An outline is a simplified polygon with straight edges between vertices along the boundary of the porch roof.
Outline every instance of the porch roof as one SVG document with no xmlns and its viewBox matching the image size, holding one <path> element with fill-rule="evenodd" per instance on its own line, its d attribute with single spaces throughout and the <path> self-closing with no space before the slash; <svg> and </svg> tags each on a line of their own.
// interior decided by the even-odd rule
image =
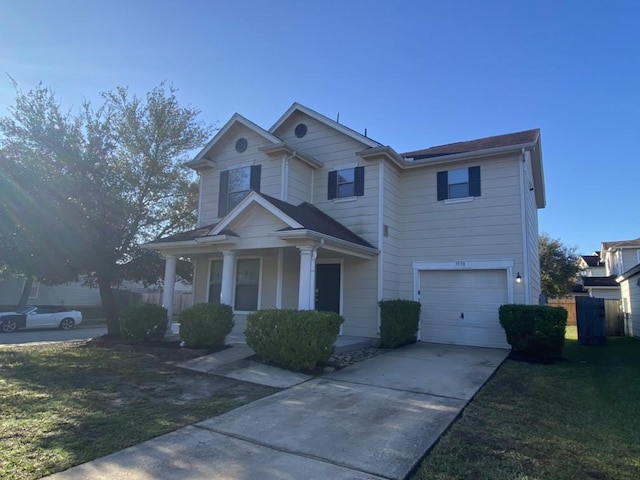
<svg viewBox="0 0 640 480">
<path fill-rule="evenodd" d="M 221 222 L 207 225 L 154 240 L 143 245 L 143 248 L 162 250 L 172 250 L 178 247 L 196 246 L 200 248 L 206 245 L 225 244 L 234 243 L 233 237 L 238 238 L 237 234 L 231 230 L 224 228 L 233 217 L 237 217 L 241 211 L 248 207 L 253 202 L 266 202 L 288 219 L 289 225 L 272 233 L 280 233 L 287 238 L 300 235 L 312 238 L 335 239 L 345 247 L 352 245 L 356 250 L 371 251 L 378 250 L 373 245 L 313 205 L 305 202 L 296 206 L 283 201 L 258 192 L 251 192 L 249 196 Z M 218 232 L 216 227 L 224 229 Z"/>
<path fill-rule="evenodd" d="M 303 226 L 303 229 L 313 231 L 358 245 L 370 248 L 376 248 L 358 235 L 310 203 L 304 202 L 296 206 L 261 193 L 259 195 L 290 217 Z M 293 226 L 282 229 L 282 231 L 287 231 L 294 230 Z"/>
</svg>

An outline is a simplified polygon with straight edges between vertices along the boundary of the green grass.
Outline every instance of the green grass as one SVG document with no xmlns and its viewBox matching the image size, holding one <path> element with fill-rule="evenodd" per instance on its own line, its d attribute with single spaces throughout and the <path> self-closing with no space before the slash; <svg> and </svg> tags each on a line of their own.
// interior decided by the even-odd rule
<svg viewBox="0 0 640 480">
<path fill-rule="evenodd" d="M 131 348 L 109 348 L 90 346 L 85 342 L 0 348 L 0 479 L 35 479 L 99 457 L 229 410 L 277 390 L 177 368 L 172 363 L 186 359 L 184 350 L 150 349 L 137 351 Z"/>
<path fill-rule="evenodd" d="M 411 478 L 415 480 L 430 479 L 442 480 L 465 479 L 518 479 L 522 480 L 545 479 L 586 479 L 611 480 L 640 478 L 640 340 L 629 338 L 609 338 L 606 347 L 578 346 L 574 327 L 568 329 L 563 361 L 553 365 L 519 362 L 508 359 L 464 411 L 462 415 L 427 456 Z"/>
</svg>

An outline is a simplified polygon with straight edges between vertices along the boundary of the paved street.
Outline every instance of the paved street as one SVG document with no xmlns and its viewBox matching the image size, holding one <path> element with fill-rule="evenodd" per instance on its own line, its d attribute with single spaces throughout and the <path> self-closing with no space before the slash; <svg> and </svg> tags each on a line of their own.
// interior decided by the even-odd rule
<svg viewBox="0 0 640 480">
<path fill-rule="evenodd" d="M 13 333 L 0 333 L 0 345 L 17 344 L 21 344 L 35 342 L 49 342 L 56 341 L 77 340 L 86 339 L 99 336 L 106 334 L 106 326 L 88 327 L 84 327 L 81 325 L 71 330 L 48 329 L 32 330 L 19 330 Z"/>
</svg>

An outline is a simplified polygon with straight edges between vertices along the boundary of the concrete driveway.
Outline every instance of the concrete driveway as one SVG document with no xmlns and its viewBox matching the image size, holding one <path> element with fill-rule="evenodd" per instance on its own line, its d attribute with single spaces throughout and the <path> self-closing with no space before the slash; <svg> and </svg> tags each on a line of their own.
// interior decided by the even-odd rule
<svg viewBox="0 0 640 480">
<path fill-rule="evenodd" d="M 115 478 L 140 479 L 317 479 L 402 479 L 406 476 L 507 356 L 508 351 L 470 347 L 448 346 L 422 343 L 402 348 L 359 363 L 320 378 L 315 378 L 232 411 L 50 477 L 54 479 Z"/>
</svg>

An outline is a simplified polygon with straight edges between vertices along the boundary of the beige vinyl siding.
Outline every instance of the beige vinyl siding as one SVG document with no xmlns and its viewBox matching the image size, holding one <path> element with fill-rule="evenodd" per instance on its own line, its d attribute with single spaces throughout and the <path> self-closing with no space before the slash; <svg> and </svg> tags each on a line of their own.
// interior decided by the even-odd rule
<svg viewBox="0 0 640 480">
<path fill-rule="evenodd" d="M 601 288 L 595 287 L 593 288 L 589 288 L 590 294 L 591 297 L 598 298 L 620 300 L 621 298 L 621 293 L 620 289 L 612 288 Z"/>
<path fill-rule="evenodd" d="M 629 270 L 636 266 L 640 261 L 637 248 L 623 248 L 622 251 L 622 263 L 620 274 L 624 273 Z"/>
<path fill-rule="evenodd" d="M 626 324 L 627 326 L 627 335 L 634 336 L 640 338 L 640 286 L 636 285 L 640 276 L 636 275 L 621 282 L 621 289 L 623 301 L 623 311 L 628 317 Z"/>
<path fill-rule="evenodd" d="M 363 144 L 342 133 L 298 112 L 274 133 L 297 150 L 305 153 L 324 163 L 322 168 L 313 172 L 313 204 L 375 246 L 378 242 L 377 235 L 378 213 L 377 207 L 378 191 L 378 164 L 366 163 L 355 154 L 367 147 Z M 365 196 L 348 199 L 327 200 L 328 176 L 329 171 L 355 167 L 359 165 L 365 165 Z M 297 138 L 294 133 L 295 126 L 301 122 L 308 126 L 307 134 L 302 138 Z"/>
<path fill-rule="evenodd" d="M 469 260 L 514 260 L 514 271 L 524 272 L 520 190 L 520 174 L 517 156 L 504 156 L 497 158 L 476 160 L 449 166 L 436 166 L 409 170 L 402 173 L 399 187 L 401 203 L 400 215 L 402 248 L 399 255 L 398 289 L 402 297 L 411 298 L 413 290 L 412 262 L 421 261 L 431 262 Z M 452 203 L 437 200 L 437 171 L 476 166 L 481 166 L 481 195 L 468 202 Z M 515 303 L 523 303 L 525 298 L 523 289 L 514 289 Z"/>
<path fill-rule="evenodd" d="M 294 248 L 283 249 L 283 266 L 282 289 L 282 309 L 298 309 L 299 286 L 298 282 L 300 269 L 300 255 L 298 249 Z"/>
<path fill-rule="evenodd" d="M 209 268 L 211 259 L 216 258 L 222 259 L 222 255 L 203 254 L 201 255 L 196 255 L 192 256 L 192 260 L 195 264 L 194 269 L 193 292 L 193 304 L 208 302 Z"/>
<path fill-rule="evenodd" d="M 400 184 L 400 171 L 395 167 L 385 162 L 383 165 L 384 188 L 383 195 L 384 200 L 383 221 L 383 225 L 388 225 L 388 236 L 383 237 L 383 290 L 382 295 L 383 299 L 394 299 L 399 298 L 400 294 L 398 286 L 398 274 L 399 258 L 401 255 L 401 224 L 399 216 L 402 210 L 399 186 Z"/>
<path fill-rule="evenodd" d="M 285 246 L 286 242 L 283 241 L 271 234 L 289 226 L 259 205 L 255 205 L 249 207 L 229 224 L 227 228 L 238 235 L 237 242 L 235 248 L 239 250 L 246 249 L 257 249 L 267 247 L 274 247 Z"/>
<path fill-rule="evenodd" d="M 293 159 L 289 161 L 288 183 L 287 199 L 282 199 L 294 205 L 297 205 L 303 202 L 311 202 L 312 198 L 313 170 L 310 166 L 298 160 Z"/>
<path fill-rule="evenodd" d="M 201 172 L 201 201 L 200 224 L 207 225 L 218 221 L 218 203 L 220 172 L 231 169 L 247 167 L 259 164 L 261 165 L 261 192 L 280 199 L 281 187 L 281 177 L 282 161 L 271 159 L 263 153 L 258 148 L 269 144 L 265 139 L 247 128 L 230 131 L 226 140 L 217 146 L 216 150 L 209 155 L 216 164 L 215 168 Z M 241 137 L 247 138 L 248 146 L 246 151 L 240 154 L 235 149 L 235 141 Z"/>
<path fill-rule="evenodd" d="M 538 304 L 541 291 L 540 269 L 539 248 L 539 237 L 537 207 L 535 197 L 535 191 L 530 189 L 534 186 L 531 162 L 530 159 L 525 164 L 525 183 L 523 186 L 526 204 L 526 229 L 529 267 L 530 266 L 528 284 L 524 288 L 529 288 L 532 304 Z"/>
<path fill-rule="evenodd" d="M 377 300 L 377 261 L 373 260 L 363 260 L 350 257 L 345 257 L 343 267 L 343 303 L 342 310 L 345 321 L 342 328 L 343 335 L 348 335 L 370 337 L 379 337 L 377 321 L 378 309 Z"/>
</svg>

